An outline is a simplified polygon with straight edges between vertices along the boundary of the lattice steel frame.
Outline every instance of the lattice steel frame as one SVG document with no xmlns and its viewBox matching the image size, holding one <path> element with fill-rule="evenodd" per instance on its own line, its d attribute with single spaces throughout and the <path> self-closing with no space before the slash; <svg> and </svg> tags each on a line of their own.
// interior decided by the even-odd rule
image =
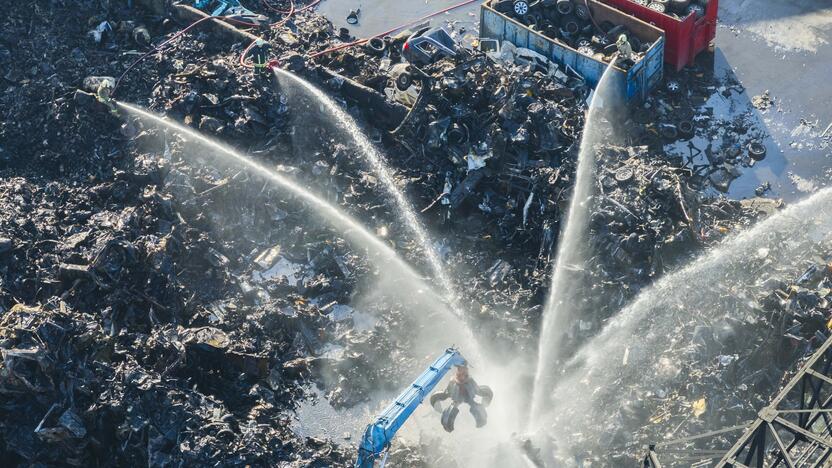
<svg viewBox="0 0 832 468">
<path fill-rule="evenodd" d="M 793 467 L 819 467 L 832 465 L 832 389 L 832 337 L 830 337 L 809 359 L 767 407 L 759 411 L 757 419 L 750 423 L 741 437 L 721 458 L 716 467 L 756 468 Z M 643 468 L 661 468 L 655 446 L 650 446 L 642 464 Z M 680 440 L 687 441 L 738 429 L 734 427 Z"/>
</svg>

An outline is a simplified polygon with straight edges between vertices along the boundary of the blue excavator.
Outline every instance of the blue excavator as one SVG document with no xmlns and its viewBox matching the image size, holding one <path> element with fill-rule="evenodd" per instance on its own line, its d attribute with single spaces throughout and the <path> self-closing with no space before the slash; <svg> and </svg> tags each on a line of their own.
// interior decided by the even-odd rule
<svg viewBox="0 0 832 468">
<path fill-rule="evenodd" d="M 458 371 L 444 392 L 439 392 L 431 396 L 431 405 L 442 414 L 442 424 L 446 431 L 451 433 L 460 403 L 467 403 L 478 427 L 484 426 L 486 422 L 485 408 L 492 400 L 493 394 L 489 387 L 477 385 L 467 374 L 467 362 L 456 348 L 448 348 L 443 355 L 438 358 L 406 389 L 385 410 L 380 413 L 374 422 L 367 426 L 359 444 L 355 468 L 374 468 L 376 461 L 380 461 L 379 468 L 384 466 L 392 440 L 397 432 L 427 396 L 454 366 Z M 451 404 L 442 411 L 440 401 L 451 398 Z M 481 401 L 475 401 L 474 396 L 481 396 Z"/>
</svg>

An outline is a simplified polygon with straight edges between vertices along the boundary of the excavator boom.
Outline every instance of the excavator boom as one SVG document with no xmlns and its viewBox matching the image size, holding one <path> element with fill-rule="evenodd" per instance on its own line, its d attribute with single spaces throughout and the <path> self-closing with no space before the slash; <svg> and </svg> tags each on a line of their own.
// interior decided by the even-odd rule
<svg viewBox="0 0 832 468">
<path fill-rule="evenodd" d="M 376 459 L 386 451 L 396 433 L 426 397 L 435 387 L 453 366 L 465 365 L 465 360 L 455 348 L 448 348 L 443 355 L 436 359 L 431 365 L 378 416 L 374 423 L 368 425 L 360 441 L 357 460 L 355 466 L 357 468 L 372 468 Z"/>
</svg>

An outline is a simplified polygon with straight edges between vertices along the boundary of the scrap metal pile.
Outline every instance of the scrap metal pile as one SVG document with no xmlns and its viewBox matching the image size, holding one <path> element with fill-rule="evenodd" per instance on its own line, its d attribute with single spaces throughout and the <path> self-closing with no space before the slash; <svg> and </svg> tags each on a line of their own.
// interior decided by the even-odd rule
<svg viewBox="0 0 832 468">
<path fill-rule="evenodd" d="M 724 238 L 726 233 L 740 230 L 758 218 L 758 214 L 746 208 L 741 202 L 725 199 L 708 200 L 689 182 L 690 173 L 683 168 L 666 164 L 651 158 L 648 147 L 626 147 L 608 146 L 599 151 L 601 174 L 598 179 L 597 190 L 599 194 L 590 222 L 593 246 L 599 262 L 594 270 L 600 272 L 604 281 L 625 285 L 626 294 L 618 300 L 606 300 L 596 320 L 603 321 L 627 302 L 630 296 L 649 284 L 664 271 L 677 267 L 687 259 L 686 254 L 703 246 L 711 245 Z M 612 298 L 609 293 L 594 295 Z"/>
<path fill-rule="evenodd" d="M 735 431 L 699 438 L 714 429 L 731 428 L 753 420 L 798 368 L 797 363 L 810 355 L 830 337 L 828 321 L 832 311 L 830 296 L 832 281 L 831 257 L 827 246 L 818 243 L 808 247 L 797 260 L 797 265 L 809 265 L 797 276 L 791 276 L 787 269 L 771 266 L 769 249 L 762 249 L 752 258 L 739 263 L 734 267 L 761 273 L 759 280 L 749 288 L 736 288 L 720 277 L 713 284 L 714 290 L 704 305 L 737 312 L 706 318 L 707 313 L 693 315 L 682 323 L 691 327 L 693 339 L 684 346 L 673 346 L 665 350 L 655 369 L 656 376 L 647 380 L 644 394 L 631 393 L 620 406 L 620 425 L 610 427 L 612 439 L 671 443 L 670 452 L 681 450 L 682 454 L 664 454 L 667 466 L 689 466 L 690 462 L 676 461 L 686 451 L 727 450 L 740 435 Z M 640 428 L 633 432 L 621 429 L 628 426 Z"/>
<path fill-rule="evenodd" d="M 705 14 L 705 10 L 708 4 L 708 0 L 629 0 L 635 3 L 645 6 L 653 10 L 667 15 L 674 18 L 679 19 L 685 18 L 691 14 L 695 14 L 697 17 L 701 17 Z"/>
<path fill-rule="evenodd" d="M 649 41 L 641 41 L 638 36 L 623 25 L 617 25 L 607 21 L 595 24 L 586 0 L 542 0 L 534 2 L 507 0 L 493 2 L 492 7 L 498 12 L 510 15 L 533 30 L 538 31 L 547 37 L 565 44 L 583 54 L 608 63 L 617 51 L 616 42 L 623 34 L 627 39 L 636 55 L 646 52 L 653 44 Z M 618 66 L 630 66 L 622 63 Z"/>
<path fill-rule="evenodd" d="M 409 80 L 405 92 L 397 87 L 397 76 L 415 67 L 404 62 L 399 50 L 407 35 L 386 39 L 381 49 L 369 46 L 321 59 L 320 63 L 385 95 L 400 99 L 412 108 L 403 123 L 384 139 L 394 153 L 408 155 L 398 162 L 406 192 L 426 201 L 424 213 L 433 216 L 436 229 L 465 230 L 471 243 L 462 243 L 451 236 L 449 246 L 456 263 L 470 264 L 478 301 L 472 304 L 485 324 L 520 320 L 509 331 L 499 326 L 498 334 L 517 333 L 510 341 L 522 343 L 538 319 L 549 266 L 569 197 L 589 89 L 579 77 L 553 63 L 528 60 L 527 52 L 517 47 L 511 56 L 463 53 L 439 57 L 417 71 L 425 76 L 420 80 Z M 619 299 L 600 305 L 594 325 L 599 325 L 645 285 L 701 247 L 712 244 L 757 218 L 755 213 L 732 201 L 700 195 L 708 182 L 680 158 L 664 155 L 664 143 L 689 139 L 695 129 L 688 133 L 660 134 L 661 122 L 696 112 L 667 91 L 659 95 L 620 124 L 627 141 L 648 146 L 628 148 L 632 156 L 604 164 L 607 170 L 635 173 L 640 182 L 620 181 L 622 188 L 612 194 L 620 206 L 638 214 L 638 221 L 620 225 L 621 234 L 604 233 L 593 238 L 601 254 L 606 282 L 617 279 L 614 290 L 588 296 Z M 620 248 L 625 236 L 638 240 L 639 245 L 628 244 L 632 257 Z M 344 80 L 330 79 L 321 83 L 337 89 Z M 599 178 L 599 194 L 613 178 Z M 628 264 L 622 260 L 636 258 L 645 265 Z M 372 111 L 363 113 L 367 121 L 373 121 Z M 492 333 L 496 327 L 483 326 L 484 333 Z M 424 161 L 428 162 L 429 175 L 424 173 Z M 660 189 L 644 191 L 660 184 Z"/>
<path fill-rule="evenodd" d="M 350 447 L 301 435 L 292 430 L 293 411 L 317 384 L 334 405 L 349 406 L 368 400 L 371 389 L 398 388 L 421 363 L 407 353 L 409 318 L 397 304 L 350 304 L 366 280 L 381 273 L 309 209 L 244 169 L 189 159 L 187 145 L 176 134 L 116 116 L 82 89 L 86 77 L 117 77 L 142 53 L 176 33 L 185 25 L 169 10 L 147 12 L 122 1 L 42 1 L 8 11 L 0 21 L 0 109 L 0 366 L 0 458 L 14 465 L 65 463 L 75 466 L 188 464 L 338 466 L 350 462 Z M 263 34 L 280 63 L 318 83 L 357 116 L 393 166 L 397 180 L 443 248 L 444 261 L 457 265 L 470 295 L 464 306 L 481 336 L 509 350 L 533 349 L 547 281 L 570 193 L 589 90 L 578 75 L 522 60 L 497 61 L 475 50 L 443 56 L 408 71 L 400 53 L 406 34 L 308 60 L 303 57 L 353 40 L 309 9 Z M 142 105 L 237 147 L 308 186 L 325 188 L 343 209 L 368 223 L 410 262 L 420 267 L 424 257 L 408 236 L 373 175 L 336 133 L 322 127 L 314 150 L 302 142 L 304 108 L 267 75 L 240 66 L 243 40 L 225 41 L 207 27 L 182 36 L 134 67 L 119 84 L 118 99 Z M 752 214 L 735 203 L 699 195 L 707 181 L 663 154 L 656 128 L 633 117 L 628 124 L 643 135 L 629 147 L 608 150 L 612 161 L 597 182 L 602 193 L 591 238 L 604 254 L 596 258 L 620 305 L 682 258 L 750 222 Z M 417 452 L 401 449 L 414 466 L 422 461 Z M 614 312 L 612 304 L 597 316 L 597 325 Z M 388 357 L 382 365 L 370 365 L 375 352 Z M 665 107 L 652 99 L 651 113 Z M 397 82 L 404 72 L 411 82 Z"/>
</svg>

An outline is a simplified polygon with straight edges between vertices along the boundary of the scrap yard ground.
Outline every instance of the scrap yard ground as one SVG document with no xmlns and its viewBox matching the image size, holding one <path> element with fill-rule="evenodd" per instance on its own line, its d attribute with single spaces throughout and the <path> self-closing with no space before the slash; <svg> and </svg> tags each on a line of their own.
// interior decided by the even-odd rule
<svg viewBox="0 0 832 468">
<path fill-rule="evenodd" d="M 659 305 L 682 312 L 670 324 L 643 320 L 631 336 L 652 344 L 656 358 L 627 349 L 624 357 L 611 351 L 609 385 L 589 388 L 590 370 L 567 382 L 596 403 L 571 432 L 552 414 L 543 441 L 525 433 L 541 324 L 550 280 L 573 186 L 591 89 L 578 77 L 480 54 L 443 58 L 422 67 L 426 77 L 405 95 L 394 87 L 404 37 L 394 38 L 381 53 L 365 45 L 329 50 L 458 3 L 454 0 L 325 0 L 308 9 L 287 0 L 241 2 L 269 19 L 265 29 L 235 24 L 269 43 L 263 50 L 207 21 L 176 37 L 190 23 L 169 1 L 37 0 L 6 10 L 0 22 L 0 459 L 8 466 L 351 466 L 361 429 L 436 356 L 464 333 L 443 316 L 431 291 L 460 290 L 457 313 L 488 359 L 472 363 L 474 377 L 496 389 L 488 426 L 479 431 L 462 414 L 456 432 L 446 435 L 431 407 L 418 410 L 405 439 L 392 444 L 389 464 L 408 467 L 457 466 L 636 466 L 645 444 L 725 427 L 753 418 L 798 364 L 827 338 L 832 310 L 832 253 L 826 235 L 814 231 L 830 224 L 824 190 L 832 174 L 832 9 L 825 0 L 722 0 L 715 50 L 681 72 L 668 71 L 648 100 L 600 123 L 618 138 L 599 143 L 585 241 L 586 263 L 568 267 L 583 280 L 574 293 L 589 313 L 559 328 L 572 369 L 593 361 L 580 352 L 655 284 L 681 288 Z M 347 214 L 419 272 L 418 281 L 404 280 L 380 254 L 358 244 L 313 205 L 249 167 L 219 156 L 216 147 L 115 104 L 132 104 L 232 147 Z M 367 166 L 362 148 L 305 88 L 250 64 L 260 54 L 320 88 L 351 116 L 381 155 L 432 239 L 426 247 L 409 228 L 375 167 Z M 479 2 L 431 19 L 463 44 L 477 43 Z M 791 226 L 769 220 L 811 194 L 818 196 Z M 436 251 L 455 284 L 441 284 L 425 251 Z M 650 379 L 625 373 L 628 360 L 648 368 Z M 726 266 L 715 266 L 707 253 L 727 249 Z M 751 158 L 749 147 L 764 144 L 765 158 Z M 770 234 L 752 228 L 768 219 Z M 117 80 L 115 91 L 99 84 Z"/>
<path fill-rule="evenodd" d="M 832 121 L 832 111 L 827 104 L 832 98 L 832 88 L 823 84 L 823 77 L 832 72 L 832 17 L 829 4 L 821 0 L 782 1 L 778 0 L 721 1 L 716 41 L 715 74 L 734 74 L 744 89 L 718 104 L 725 107 L 731 103 L 738 108 L 733 111 L 739 114 L 751 106 L 752 97 L 769 92 L 775 103 L 768 111 L 760 112 L 751 109 L 755 121 L 772 136 L 767 142 L 770 158 L 757 171 L 748 171 L 732 185 L 732 196 L 741 198 L 753 196 L 755 187 L 767 181 L 772 183 L 772 196 L 793 199 L 802 197 L 792 175 L 814 181 L 817 188 L 825 185 L 832 163 L 829 156 L 831 129 L 821 136 Z M 417 18 L 434 10 L 458 3 L 453 0 L 433 0 L 409 3 L 390 9 L 391 1 L 329 1 L 322 2 L 320 10 L 338 26 L 348 26 L 360 36 L 375 34 L 408 18 Z M 474 38 L 479 24 L 478 4 L 448 13 L 440 17 L 464 37 Z M 348 12 L 357 8 L 362 9 L 361 21 L 353 27 L 345 22 Z"/>
</svg>

